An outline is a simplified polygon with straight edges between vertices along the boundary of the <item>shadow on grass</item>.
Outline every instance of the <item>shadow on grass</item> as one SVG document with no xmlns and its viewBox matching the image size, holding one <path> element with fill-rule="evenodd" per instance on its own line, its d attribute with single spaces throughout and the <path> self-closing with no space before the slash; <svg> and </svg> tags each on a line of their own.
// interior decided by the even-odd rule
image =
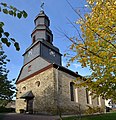
<svg viewBox="0 0 116 120">
<path fill-rule="evenodd" d="M 80 119 L 79 117 L 74 117 L 76 116 L 72 117 L 63 118 L 63 120 L 116 120 L 116 113 L 105 113 L 107 114 L 100 115 L 96 115 L 84 116 Z"/>
</svg>

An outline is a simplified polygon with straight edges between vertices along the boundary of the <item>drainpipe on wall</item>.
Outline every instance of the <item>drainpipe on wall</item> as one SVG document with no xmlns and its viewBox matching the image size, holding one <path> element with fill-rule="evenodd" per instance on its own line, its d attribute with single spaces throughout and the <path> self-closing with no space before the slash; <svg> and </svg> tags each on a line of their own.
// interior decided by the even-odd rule
<svg viewBox="0 0 116 120">
<path fill-rule="evenodd" d="M 56 91 L 57 99 L 56 97 L 57 101 L 57 111 L 59 107 L 59 79 L 58 72 L 59 66 L 58 66 L 55 73 L 56 73 Z"/>
<path fill-rule="evenodd" d="M 57 99 L 56 97 L 57 101 L 57 113 L 59 116 L 61 120 L 62 120 L 60 107 L 59 104 L 59 77 L 58 73 L 59 65 L 56 69 L 55 75 L 56 81 L 56 91 Z"/>
</svg>

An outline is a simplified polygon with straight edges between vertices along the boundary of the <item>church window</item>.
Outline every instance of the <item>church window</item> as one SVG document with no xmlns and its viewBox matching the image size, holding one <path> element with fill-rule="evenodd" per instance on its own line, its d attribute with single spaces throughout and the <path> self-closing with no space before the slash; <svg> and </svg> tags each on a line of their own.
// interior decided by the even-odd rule
<svg viewBox="0 0 116 120">
<path fill-rule="evenodd" d="M 92 104 L 92 98 L 90 94 L 91 94 L 90 90 L 89 92 L 88 89 L 86 89 L 86 96 L 87 104 Z"/>
<path fill-rule="evenodd" d="M 101 96 L 97 97 L 97 105 L 101 105 L 101 102 L 100 97 Z"/>
<path fill-rule="evenodd" d="M 38 81 L 34 84 L 38 87 L 40 86 L 40 81 Z"/>
<path fill-rule="evenodd" d="M 87 104 L 89 104 L 89 94 L 87 88 L 86 90 L 86 96 Z"/>
<path fill-rule="evenodd" d="M 74 101 L 74 83 L 72 81 L 70 84 L 70 91 L 71 101 Z"/>
<path fill-rule="evenodd" d="M 28 72 L 32 71 L 31 70 L 31 65 L 29 65 L 28 68 Z"/>
<path fill-rule="evenodd" d="M 26 89 L 25 85 L 22 89 L 24 92 Z"/>
</svg>

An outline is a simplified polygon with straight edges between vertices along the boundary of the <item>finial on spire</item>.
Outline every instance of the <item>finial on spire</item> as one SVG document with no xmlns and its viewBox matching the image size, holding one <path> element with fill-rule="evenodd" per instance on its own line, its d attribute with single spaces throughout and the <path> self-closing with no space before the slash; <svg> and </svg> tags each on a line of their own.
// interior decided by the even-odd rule
<svg viewBox="0 0 116 120">
<path fill-rule="evenodd" d="M 41 6 L 40 6 L 42 11 L 44 11 L 44 4 L 43 0 L 41 0 Z"/>
</svg>

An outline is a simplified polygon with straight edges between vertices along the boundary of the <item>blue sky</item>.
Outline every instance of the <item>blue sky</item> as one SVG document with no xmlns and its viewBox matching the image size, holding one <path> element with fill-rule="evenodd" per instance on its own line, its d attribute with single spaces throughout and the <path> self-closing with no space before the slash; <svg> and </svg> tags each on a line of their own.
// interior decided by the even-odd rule
<svg viewBox="0 0 116 120">
<path fill-rule="evenodd" d="M 30 46 L 31 42 L 31 34 L 35 26 L 34 24 L 34 20 L 35 18 L 38 14 L 40 10 L 40 8 L 41 0 L 1 0 L 1 2 L 6 2 L 10 5 L 12 5 L 16 7 L 21 10 L 25 10 L 28 14 L 28 18 L 24 19 L 25 18 L 20 19 L 12 17 L 8 15 L 5 15 L 1 13 L 0 18 L 1 21 L 4 21 L 5 25 L 4 29 L 10 33 L 11 37 L 15 38 L 20 44 L 21 49 L 18 53 L 13 46 L 13 45 L 9 48 L 8 48 L 4 46 L 4 49 L 10 61 L 7 66 L 10 71 L 9 75 L 9 79 L 17 78 L 18 75 L 20 70 L 23 65 L 23 59 L 22 55 L 27 47 Z M 74 12 L 66 1 L 67 0 L 43 0 L 45 3 L 44 10 L 51 22 L 51 24 L 50 28 L 52 31 L 54 36 L 54 40 L 53 44 L 61 50 L 59 51 L 63 54 L 66 53 L 67 49 L 67 48 L 70 44 L 69 40 L 60 32 L 59 31 L 59 30 L 64 32 L 69 36 L 76 36 L 78 37 L 76 32 L 72 26 L 67 19 L 67 18 L 71 20 L 70 21 L 74 22 L 79 18 L 77 14 Z M 74 71 L 78 71 L 79 74 L 84 76 L 89 74 L 89 72 L 87 68 L 82 68 L 80 64 L 78 63 L 72 63 L 71 67 L 69 67 L 70 69 Z M 68 0 L 72 5 L 75 9 L 80 9 L 86 4 L 85 1 L 86 0 Z M 62 57 L 64 67 L 66 64 L 66 62 L 64 57 Z M 84 12 L 82 9 L 82 13 Z"/>
</svg>

